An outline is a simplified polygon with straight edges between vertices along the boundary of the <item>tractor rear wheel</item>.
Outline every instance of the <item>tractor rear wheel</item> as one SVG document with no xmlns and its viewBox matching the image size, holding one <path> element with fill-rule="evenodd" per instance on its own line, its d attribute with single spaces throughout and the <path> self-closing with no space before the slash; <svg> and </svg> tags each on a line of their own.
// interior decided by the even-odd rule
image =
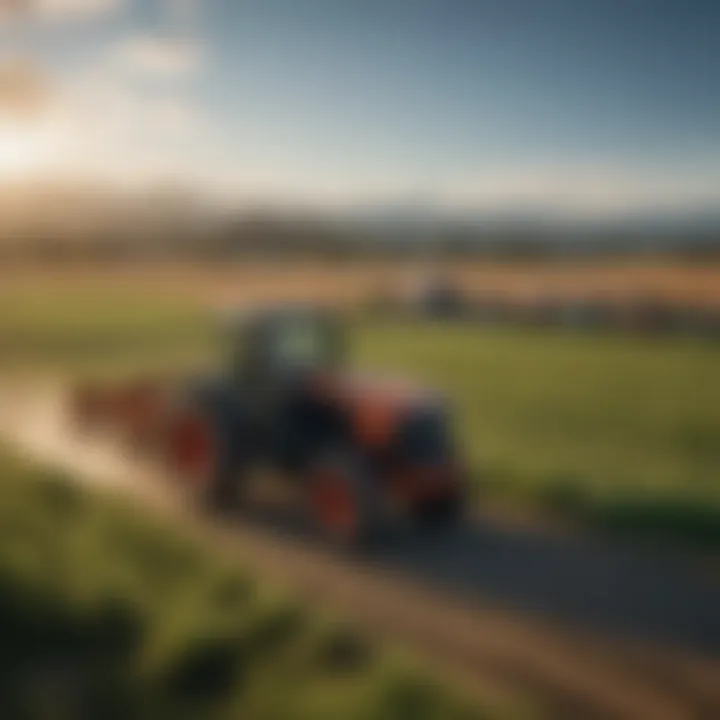
<svg viewBox="0 0 720 720">
<path fill-rule="evenodd" d="M 236 473 L 238 465 L 231 441 L 231 430 L 220 415 L 206 408 L 190 405 L 175 413 L 168 423 L 166 446 L 166 456 L 168 469 L 180 482 L 182 488 L 190 496 L 191 500 L 213 510 L 228 509 L 236 503 Z"/>
<path fill-rule="evenodd" d="M 330 457 L 318 463 L 311 469 L 308 481 L 308 497 L 309 513 L 313 529 L 334 546 L 347 550 L 367 549 L 380 542 L 386 531 L 386 512 L 377 487 L 360 462 L 349 456 Z"/>
</svg>

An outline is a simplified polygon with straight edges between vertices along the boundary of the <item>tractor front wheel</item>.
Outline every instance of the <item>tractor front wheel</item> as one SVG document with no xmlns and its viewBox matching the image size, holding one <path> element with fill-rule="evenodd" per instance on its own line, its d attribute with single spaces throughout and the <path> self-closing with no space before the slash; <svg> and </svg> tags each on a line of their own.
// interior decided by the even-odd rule
<svg viewBox="0 0 720 720">
<path fill-rule="evenodd" d="M 308 497 L 311 522 L 314 529 L 334 546 L 349 550 L 369 548 L 379 542 L 385 531 L 385 510 L 377 489 L 369 474 L 365 472 L 360 463 L 351 458 L 337 457 L 322 461 L 311 470 L 308 485 Z"/>
</svg>

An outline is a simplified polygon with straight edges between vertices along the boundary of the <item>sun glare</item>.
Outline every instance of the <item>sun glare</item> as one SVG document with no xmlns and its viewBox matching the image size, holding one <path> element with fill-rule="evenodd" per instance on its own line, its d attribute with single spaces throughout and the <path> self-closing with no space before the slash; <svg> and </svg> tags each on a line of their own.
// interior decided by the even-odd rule
<svg viewBox="0 0 720 720">
<path fill-rule="evenodd" d="M 47 160 L 49 155 L 46 139 L 41 132 L 34 129 L 27 129 L 6 123 L 0 123 L 0 178 L 12 177 L 32 172 L 40 168 Z"/>
</svg>

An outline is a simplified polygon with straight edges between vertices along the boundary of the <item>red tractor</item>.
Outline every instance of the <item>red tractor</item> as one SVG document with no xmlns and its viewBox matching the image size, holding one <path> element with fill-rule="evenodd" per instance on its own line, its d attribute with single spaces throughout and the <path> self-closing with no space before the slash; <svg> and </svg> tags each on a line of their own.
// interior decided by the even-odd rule
<svg viewBox="0 0 720 720">
<path fill-rule="evenodd" d="M 233 322 L 227 366 L 215 373 L 172 383 L 145 378 L 115 389 L 85 388 L 75 393 L 74 419 L 87 429 L 103 424 L 116 427 L 133 447 L 149 447 L 157 453 L 173 477 L 209 505 L 222 508 L 239 502 L 256 467 L 270 468 L 299 491 L 316 529 L 339 545 L 359 545 L 377 537 L 393 513 L 403 512 L 419 523 L 448 524 L 460 515 L 465 497 L 464 476 L 452 441 L 447 410 L 441 397 L 403 383 L 372 378 L 351 372 L 344 367 L 345 345 L 341 324 L 331 313 L 317 308 L 264 309 Z"/>
</svg>

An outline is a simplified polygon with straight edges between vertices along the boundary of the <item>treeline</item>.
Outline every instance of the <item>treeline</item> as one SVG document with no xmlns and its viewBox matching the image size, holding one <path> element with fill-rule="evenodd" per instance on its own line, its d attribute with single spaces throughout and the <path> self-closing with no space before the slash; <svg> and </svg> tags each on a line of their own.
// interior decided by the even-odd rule
<svg viewBox="0 0 720 720">
<path fill-rule="evenodd" d="M 404 297 L 387 289 L 371 298 L 367 309 L 383 317 L 394 314 L 411 318 L 440 319 L 461 319 L 486 325 L 507 325 L 529 327 L 557 327 L 577 330 L 616 331 L 634 334 L 680 335 L 690 337 L 720 339 L 720 307 L 707 305 L 684 303 L 650 294 L 635 293 L 619 297 L 593 294 L 589 292 L 568 296 L 555 296 L 546 293 L 520 299 L 507 294 L 486 292 L 468 295 L 449 282 L 439 282 L 420 289 L 414 296 Z"/>
<path fill-rule="evenodd" d="M 238 215 L 204 213 L 192 207 L 179 207 L 173 212 L 114 211 L 91 221 L 42 221 L 14 227 L 0 226 L 0 261 L 62 262 L 67 261 L 138 261 L 151 259 L 230 260 L 251 257 L 310 257 L 333 258 L 376 257 L 475 257 L 499 259 L 596 258 L 635 255 L 663 255 L 680 258 L 720 259 L 720 231 L 657 234 L 621 231 L 567 233 L 531 228 L 470 226 L 450 224 L 432 226 L 407 224 L 381 224 L 330 218 L 250 212 Z"/>
</svg>

